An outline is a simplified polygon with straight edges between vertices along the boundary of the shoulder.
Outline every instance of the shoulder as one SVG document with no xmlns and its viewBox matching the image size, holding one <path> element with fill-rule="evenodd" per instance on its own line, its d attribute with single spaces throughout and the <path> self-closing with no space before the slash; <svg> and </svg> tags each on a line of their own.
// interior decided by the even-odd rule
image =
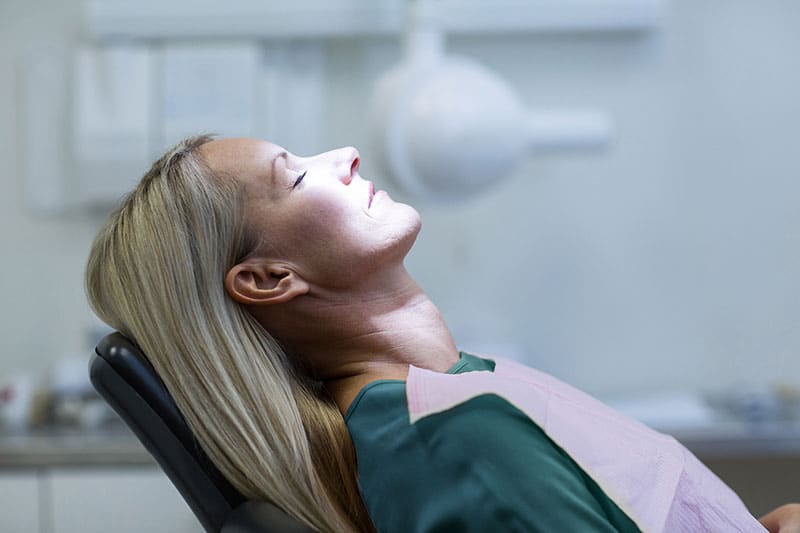
<svg viewBox="0 0 800 533">
<path fill-rule="evenodd" d="M 398 380 L 382 380 L 368 384 L 356 397 L 347 413 L 345 420 L 357 446 L 360 442 L 387 440 L 389 445 L 381 448 L 387 452 L 401 444 L 405 445 L 407 439 L 414 439 L 418 445 L 426 446 L 428 454 L 446 451 L 448 446 L 456 446 L 463 452 L 473 449 L 481 450 L 520 446 L 521 436 L 523 441 L 536 440 L 544 450 L 550 451 L 554 448 L 551 442 L 535 423 L 505 399 L 495 394 L 480 395 L 443 412 L 428 416 L 411 425 L 406 395 L 406 382 Z"/>
<path fill-rule="evenodd" d="M 487 460 L 495 461 L 498 454 L 524 452 L 528 458 L 537 454 L 559 454 L 558 449 L 535 423 L 526 415 L 503 398 L 495 394 L 484 394 L 468 400 L 448 410 L 425 417 L 416 422 L 418 436 L 423 439 L 432 453 L 448 451 L 451 447 L 469 455 L 471 459 L 476 461 Z"/>
<path fill-rule="evenodd" d="M 447 463 L 466 457 L 472 462 L 488 459 L 495 462 L 498 454 L 523 454 L 527 460 L 536 455 L 560 457 L 565 455 L 530 418 L 500 396 L 493 394 L 482 394 L 445 411 L 428 416 L 411 425 L 406 396 L 406 383 L 398 380 L 384 380 L 371 383 L 360 392 L 347 414 L 346 421 L 360 456 L 377 454 L 387 456 L 402 453 L 426 454 L 430 459 Z"/>
<path fill-rule="evenodd" d="M 573 522 L 566 514 L 587 515 L 582 500 L 585 486 L 578 468 L 528 417 L 497 395 L 481 395 L 444 412 L 435 414 L 410 425 L 405 394 L 405 382 L 374 383 L 360 398 L 348 421 L 357 451 L 359 479 L 365 501 L 379 529 L 390 531 L 420 531 L 443 530 L 476 531 L 497 529 L 527 531 L 537 530 L 539 525 L 555 523 L 544 519 L 542 513 L 554 514 L 550 507 L 556 507 L 555 515 L 560 527 Z"/>
</svg>

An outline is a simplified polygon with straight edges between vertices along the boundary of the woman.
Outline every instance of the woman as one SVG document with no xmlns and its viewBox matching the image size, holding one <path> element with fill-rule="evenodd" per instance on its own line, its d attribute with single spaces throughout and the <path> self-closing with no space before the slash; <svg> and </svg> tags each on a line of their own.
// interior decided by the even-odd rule
<svg viewBox="0 0 800 533">
<path fill-rule="evenodd" d="M 210 458 L 239 491 L 249 498 L 270 500 L 306 524 L 323 531 L 371 531 L 374 524 L 380 531 L 638 531 L 638 526 L 597 483 L 524 412 L 499 395 L 483 394 L 411 424 L 405 384 L 411 367 L 450 377 L 491 375 L 495 362 L 458 352 L 441 315 L 404 268 L 403 260 L 421 229 L 415 209 L 396 202 L 358 175 L 359 157 L 356 149 L 346 148 L 303 159 L 269 143 L 247 139 L 213 139 L 203 136 L 187 139 L 158 160 L 104 226 L 94 243 L 87 267 L 87 292 L 94 311 L 107 323 L 137 341 L 149 357 Z M 795 507 L 783 507 L 765 519 L 772 531 L 789 524 L 797 515 Z"/>
</svg>

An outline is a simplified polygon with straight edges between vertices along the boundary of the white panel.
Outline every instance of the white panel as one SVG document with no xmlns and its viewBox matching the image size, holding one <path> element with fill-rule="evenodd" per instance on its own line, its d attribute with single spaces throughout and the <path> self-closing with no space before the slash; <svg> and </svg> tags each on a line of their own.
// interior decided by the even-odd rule
<svg viewBox="0 0 800 533">
<path fill-rule="evenodd" d="M 26 201 L 31 208 L 42 213 L 60 212 L 68 202 L 66 182 L 69 171 L 67 163 L 65 139 L 67 128 L 68 91 L 63 89 L 68 86 L 68 56 L 66 52 L 52 49 L 43 49 L 26 57 L 22 67 L 22 143 Z"/>
<path fill-rule="evenodd" d="M 661 22 L 663 0 L 505 0 L 497 1 L 475 0 L 441 0 L 439 8 L 445 28 L 454 33 L 560 32 L 585 31 L 623 31 L 651 29 Z"/>
<path fill-rule="evenodd" d="M 403 23 L 406 0 L 382 0 L 378 3 L 361 0 L 304 0 L 289 2 L 265 2 L 261 0 L 230 0 L 223 2 L 212 0 L 174 0 L 169 2 L 146 0 L 133 3 L 123 0 L 86 0 L 87 27 L 95 37 L 125 37 L 132 36 L 150 38 L 196 37 L 229 37 L 233 36 L 260 37 L 344 36 L 354 34 L 383 34 L 395 32 Z"/>
<path fill-rule="evenodd" d="M 35 472 L 1 472 L 0 477 L 0 529 L 5 533 L 30 533 L 39 531 L 39 500 L 37 476 Z"/>
<path fill-rule="evenodd" d="M 43 213 L 58 213 L 91 205 L 107 206 L 113 203 L 136 182 L 149 162 L 152 71 L 150 52 L 145 46 L 116 46 L 40 50 L 25 58 L 22 70 L 22 141 L 26 202 L 36 211 Z"/>
<path fill-rule="evenodd" d="M 265 46 L 265 57 L 259 80 L 257 111 L 258 119 L 254 135 L 274 142 L 299 155 L 308 155 L 320 152 L 327 148 L 324 141 L 326 130 L 324 122 L 327 86 L 324 51 L 321 44 L 310 42 Z"/>
<path fill-rule="evenodd" d="M 214 43 L 169 45 L 164 48 L 161 67 L 162 75 L 162 102 L 161 109 L 162 129 L 161 147 L 170 146 L 185 136 L 200 133 L 215 133 L 225 136 L 253 136 L 254 123 L 255 95 L 262 51 L 256 43 L 242 42 L 238 43 Z"/>
<path fill-rule="evenodd" d="M 76 51 L 74 64 L 73 119 L 73 133 L 70 137 L 75 166 L 78 200 L 83 204 L 111 204 L 133 187 L 149 163 L 149 137 L 152 84 L 151 79 L 151 54 L 146 46 L 123 46 L 83 47 Z"/>
<path fill-rule="evenodd" d="M 54 533 L 185 533 L 201 531 L 200 525 L 176 489 L 160 470 L 146 468 L 123 470 L 53 470 L 49 480 L 51 485 Z"/>
<path fill-rule="evenodd" d="M 179 1 L 141 0 L 135 3 L 124 0 L 87 0 L 87 24 L 94 37 L 133 37 L 160 38 L 254 36 L 269 37 L 329 37 L 396 34 L 404 28 L 408 2 L 404 0 L 384 0 L 380 2 L 366 2 L 362 0 L 305 0 L 290 2 L 264 2 L 260 0 L 198 1 Z M 660 23 L 664 0 L 437 0 L 443 14 L 444 28 L 453 33 L 579 31 L 621 31 L 650 29 Z"/>
</svg>

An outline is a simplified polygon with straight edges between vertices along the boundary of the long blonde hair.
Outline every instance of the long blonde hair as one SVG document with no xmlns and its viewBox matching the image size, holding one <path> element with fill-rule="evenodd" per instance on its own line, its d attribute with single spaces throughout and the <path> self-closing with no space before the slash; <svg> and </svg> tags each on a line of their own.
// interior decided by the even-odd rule
<svg viewBox="0 0 800 533">
<path fill-rule="evenodd" d="M 357 487 L 354 448 L 340 412 L 320 384 L 305 376 L 258 321 L 226 293 L 223 282 L 228 269 L 254 249 L 255 243 L 248 235 L 244 222 L 241 189 L 232 178 L 213 174 L 196 149 L 212 138 L 198 135 L 184 140 L 159 159 L 110 217 L 93 242 L 86 273 L 86 291 L 93 310 L 104 322 L 135 340 L 145 352 L 209 457 L 235 488 L 248 498 L 270 501 L 305 524 L 322 531 L 375 531 Z"/>
</svg>

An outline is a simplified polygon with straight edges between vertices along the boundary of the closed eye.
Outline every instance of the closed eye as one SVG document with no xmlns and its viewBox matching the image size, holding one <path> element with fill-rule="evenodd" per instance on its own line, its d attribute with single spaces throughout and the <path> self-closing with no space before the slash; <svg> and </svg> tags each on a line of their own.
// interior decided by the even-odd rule
<svg viewBox="0 0 800 533">
<path fill-rule="evenodd" d="M 308 171 L 303 171 L 297 178 L 294 183 L 291 189 L 295 189 L 302 181 L 306 175 Z"/>
</svg>

